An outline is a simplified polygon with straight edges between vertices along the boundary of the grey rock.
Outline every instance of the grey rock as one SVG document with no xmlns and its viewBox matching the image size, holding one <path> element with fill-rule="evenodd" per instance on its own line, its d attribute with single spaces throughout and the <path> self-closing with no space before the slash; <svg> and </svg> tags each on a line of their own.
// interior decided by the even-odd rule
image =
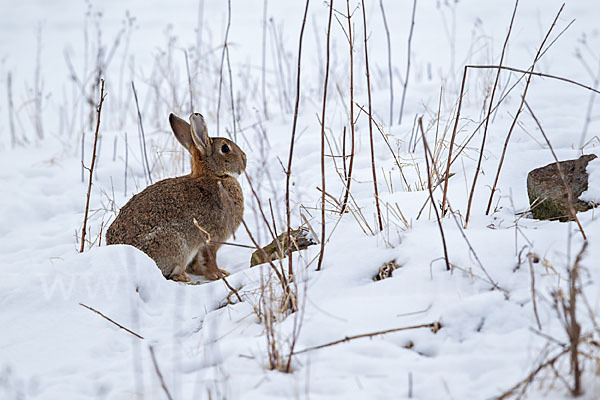
<svg viewBox="0 0 600 400">
<path fill-rule="evenodd" d="M 530 205 L 534 218 L 542 220 L 557 220 L 565 222 L 573 219 L 569 210 L 568 195 L 555 161 L 543 167 L 532 170 L 527 176 L 527 187 Z M 582 193 L 588 189 L 588 175 L 586 169 L 589 162 L 597 157 L 593 154 L 582 156 L 578 159 L 558 162 L 572 193 L 573 206 L 576 212 L 586 211 L 595 205 L 579 200 Z"/>
</svg>

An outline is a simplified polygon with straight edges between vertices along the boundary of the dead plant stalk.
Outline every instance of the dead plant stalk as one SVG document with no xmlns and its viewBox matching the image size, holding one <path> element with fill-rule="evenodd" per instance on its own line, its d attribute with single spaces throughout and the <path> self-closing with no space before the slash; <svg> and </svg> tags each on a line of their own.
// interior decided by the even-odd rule
<svg viewBox="0 0 600 400">
<path fill-rule="evenodd" d="M 392 63 L 391 42 L 390 34 L 388 26 L 387 21 L 386 15 L 382 0 L 379 1 L 385 31 L 386 35 L 387 47 L 388 75 L 388 80 L 390 97 L 389 116 L 389 125 L 392 126 L 393 122 L 393 109 L 394 99 Z"/>
<path fill-rule="evenodd" d="M 467 228 L 470 215 L 472 202 L 483 158 L 483 155 L 487 137 L 489 122 L 491 118 L 493 103 L 494 98 L 502 69 L 498 68 L 492 91 L 490 96 L 488 110 L 485 122 L 484 129 L 480 151 L 477 166 L 474 175 L 471 190 L 469 195 L 464 227 Z M 518 0 L 516 0 L 508 30 L 502 50 L 499 65 L 501 68 L 512 29 L 518 6 Z"/>
<path fill-rule="evenodd" d="M 467 65 L 466 69 L 499 69 L 522 73 L 523 74 L 503 95 L 496 105 L 492 108 L 492 112 L 495 112 L 501 104 L 523 77 L 531 75 L 557 80 L 572 84 L 595 93 L 600 94 L 600 90 L 596 89 L 595 88 L 570 79 L 555 75 L 538 72 L 528 71 L 516 68 L 506 66 L 490 65 Z M 468 144 L 479 130 L 484 125 L 487 118 L 486 118 L 480 122 L 469 137 L 461 146 L 457 153 L 452 158 L 450 164 L 451 166 L 456 161 L 461 154 L 467 147 Z"/>
<path fill-rule="evenodd" d="M 411 64 L 411 47 L 412 41 L 415 22 L 415 16 L 416 12 L 417 0 L 414 0 L 413 2 L 411 22 L 408 39 L 406 75 L 403 84 L 403 90 L 400 107 L 399 115 L 398 124 L 401 125 L 404 107 L 407 89 L 408 83 Z"/>
<path fill-rule="evenodd" d="M 340 212 L 342 214 L 346 212 L 347 205 L 350 192 L 355 152 L 355 132 L 354 109 L 354 81 L 353 54 L 354 50 L 353 46 L 352 25 L 350 7 L 350 1 L 346 0 L 347 8 L 347 16 L 348 28 L 347 37 L 349 45 L 350 67 L 350 82 L 349 93 L 350 97 L 349 108 L 349 120 L 351 131 L 351 150 L 350 150 L 347 182 L 344 196 Z"/>
<path fill-rule="evenodd" d="M 145 134 L 143 124 L 141 112 L 139 106 L 138 97 L 136 89 L 133 81 L 131 81 L 132 90 L 134 95 L 134 101 L 135 99 L 138 120 L 140 137 L 140 147 L 143 159 L 143 169 L 149 183 L 152 184 L 151 170 L 149 164 L 147 155 L 146 146 Z"/>
<path fill-rule="evenodd" d="M 428 181 L 428 189 L 431 203 L 435 212 L 438 225 L 439 228 L 443 246 L 444 256 L 447 271 L 451 270 L 448 254 L 444 231 L 442 226 L 440 214 L 435 203 L 434 196 L 433 198 L 432 177 L 433 171 L 430 169 L 428 153 L 430 153 L 422 123 L 422 119 L 423 118 L 419 117 L 418 122 L 419 127 L 421 131 L 424 148 L 424 155 L 426 164 L 427 172 L 426 170 Z"/>
<path fill-rule="evenodd" d="M 301 60 L 303 36 L 306 23 L 308 9 L 310 0 L 306 0 L 304 12 L 299 38 L 297 68 L 296 93 L 292 132 L 291 136 L 288 163 L 286 171 L 286 210 L 287 238 L 291 237 L 291 218 L 290 195 L 290 186 L 292 169 L 292 165 L 297 123 L 300 98 L 301 82 Z M 292 249 L 289 243 L 287 250 L 289 264 L 288 265 L 288 277 L 290 282 L 293 281 L 293 272 Z"/>
<path fill-rule="evenodd" d="M 371 88 L 368 57 L 367 34 L 367 29 L 366 14 L 364 0 L 361 0 L 362 6 L 363 22 L 364 42 L 366 74 L 368 98 L 369 132 L 370 143 L 371 161 L 372 172 L 374 188 L 374 192 L 376 208 L 379 228 L 379 232 L 383 230 L 383 226 L 379 201 L 376 170 L 375 159 L 373 135 L 373 124 L 371 116 L 372 114 L 372 107 Z M 413 12 L 413 22 L 414 20 L 414 10 Z M 412 27 L 411 32 L 412 34 Z"/>
<path fill-rule="evenodd" d="M 452 153 L 458 127 L 458 123 L 459 123 L 462 105 L 462 101 L 464 96 L 465 81 L 466 81 L 468 66 L 465 66 L 464 69 L 459 98 L 458 103 L 457 113 L 454 126 L 453 131 L 450 142 L 446 169 L 444 177 L 444 183 L 441 208 L 442 215 L 445 215 L 445 207 L 447 195 L 448 185 L 450 174 L 450 169 L 452 161 Z"/>
<path fill-rule="evenodd" d="M 440 322 L 434 322 L 430 323 L 412 326 L 397 328 L 380 331 L 369 333 L 356 335 L 352 336 L 348 336 L 338 340 L 324 344 L 312 347 L 307 348 L 294 352 L 295 355 L 336 345 L 342 343 L 348 342 L 356 339 L 365 338 L 372 338 L 372 337 L 400 331 L 425 328 L 430 328 L 434 330 L 434 333 L 438 331 L 441 327 Z"/>
<path fill-rule="evenodd" d="M 217 103 L 217 136 L 220 136 L 220 118 L 221 102 L 223 79 L 223 71 L 226 53 L 226 50 L 228 46 L 228 37 L 231 25 L 231 7 L 230 0 L 228 0 L 228 9 L 227 22 L 225 34 L 221 56 L 219 72 L 218 98 Z"/>
<path fill-rule="evenodd" d="M 103 318 L 110 322 L 121 329 L 140 339 L 144 339 L 145 338 L 120 324 L 116 322 L 99 311 L 89 306 L 82 303 L 79 303 L 79 305 L 99 315 Z"/>
<path fill-rule="evenodd" d="M 161 386 L 168 400 L 173 400 L 173 398 L 170 393 L 167 387 L 162 374 L 159 368 L 155 355 L 154 350 L 152 346 L 149 346 L 149 350 L 151 355 L 152 362 L 158 377 L 161 384 Z"/>
<path fill-rule="evenodd" d="M 330 45 L 331 27 L 333 11 L 333 0 L 330 0 L 326 48 L 326 60 L 325 75 L 323 87 L 323 95 L 321 121 L 321 195 L 321 247 L 317 267 L 317 271 L 321 270 L 325 247 L 326 230 L 325 223 L 325 200 L 326 190 L 325 167 L 325 122 L 326 110 L 327 94 L 329 74 L 330 56 Z"/>
<path fill-rule="evenodd" d="M 94 140 L 91 164 L 89 170 L 89 176 L 87 193 L 86 198 L 86 202 L 84 216 L 81 239 L 80 248 L 80 253 L 83 253 L 85 244 L 86 231 L 89 212 L 89 207 L 91 192 L 93 178 L 93 174 L 94 168 L 96 161 L 96 152 L 99 132 L 101 112 L 103 103 L 105 98 L 104 89 L 104 81 L 102 78 L 101 83 L 101 88 L 99 104 L 97 108 L 97 119 L 95 131 L 94 136 Z"/>
<path fill-rule="evenodd" d="M 486 215 L 489 215 L 500 174 L 504 161 L 508 145 L 513 132 L 524 106 L 526 97 L 533 75 L 529 74 L 523 91 L 521 97 L 521 101 L 505 140 L 502 152 L 492 187 L 486 211 Z M 565 5 L 564 2 L 556 15 L 552 24 L 539 47 L 535 57 L 529 70 L 533 72 L 536 64 L 540 58 L 545 44 L 554 28 Z"/>
</svg>

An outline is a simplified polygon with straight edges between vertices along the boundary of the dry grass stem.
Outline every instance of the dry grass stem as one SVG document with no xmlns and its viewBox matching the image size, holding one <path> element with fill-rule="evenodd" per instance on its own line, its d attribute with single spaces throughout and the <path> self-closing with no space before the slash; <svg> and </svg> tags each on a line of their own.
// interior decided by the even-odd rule
<svg viewBox="0 0 600 400">
<path fill-rule="evenodd" d="M 375 160 L 373 136 L 373 124 L 371 116 L 372 112 L 371 83 L 370 79 L 368 55 L 367 36 L 367 29 L 366 14 L 364 0 L 362 0 L 363 27 L 364 35 L 365 64 L 366 68 L 366 74 L 368 98 L 369 134 L 370 141 L 371 163 L 374 188 L 374 193 L 377 215 L 379 231 L 383 231 L 383 226 L 379 201 Z M 413 21 L 414 19 L 414 10 L 413 12 Z M 412 27 L 411 29 L 411 35 L 412 33 Z M 416 6 L 416 0 L 415 1 Z"/>
<path fill-rule="evenodd" d="M 89 211 L 89 207 L 92 184 L 93 177 L 93 173 L 96 162 L 96 152 L 99 132 L 101 112 L 103 103 L 105 98 L 104 89 L 104 81 L 102 78 L 101 83 L 101 87 L 99 104 L 97 108 L 97 119 L 95 131 L 94 136 L 94 140 L 91 164 L 89 170 L 89 176 L 87 193 L 86 198 L 86 202 L 84 216 L 81 239 L 80 247 L 79 251 L 81 254 L 84 250 L 86 231 L 88 217 Z"/>
<path fill-rule="evenodd" d="M 140 147 L 143 157 L 143 165 L 146 178 L 149 183 L 152 184 L 151 170 L 149 165 L 146 148 L 145 132 L 144 130 L 141 112 L 139 106 L 138 98 L 136 89 L 133 81 L 131 81 L 132 88 L 136 105 L 138 121 L 138 125 L 140 136 Z"/>
<path fill-rule="evenodd" d="M 493 185 L 492 186 L 489 200 L 486 211 L 486 215 L 489 215 L 500 174 L 502 168 L 509 142 L 525 103 L 525 99 L 532 79 L 533 74 L 528 74 L 525 87 L 520 97 L 521 99 L 517 112 L 514 117 L 510 128 L 507 134 L 504 144 Z M 533 72 L 537 63 L 541 57 L 542 51 L 546 42 L 554 28 L 563 9 L 565 4 L 563 3 L 547 33 L 539 47 L 535 57 L 529 70 Z"/>
<path fill-rule="evenodd" d="M 325 166 L 325 139 L 326 135 L 325 130 L 325 120 L 326 112 L 327 94 L 329 74 L 330 58 L 330 47 L 331 27 L 333 11 L 333 0 L 330 0 L 326 46 L 326 58 L 325 75 L 323 87 L 322 113 L 321 116 L 321 195 L 321 247 L 317 267 L 317 271 L 321 270 L 325 248 L 326 227 L 325 224 L 325 203 L 326 189 Z"/>
<path fill-rule="evenodd" d="M 449 150 L 446 169 L 444 177 L 445 177 L 444 182 L 442 202 L 441 209 L 443 216 L 445 213 L 445 207 L 447 195 L 448 186 L 448 182 L 450 175 L 450 170 L 452 158 L 452 153 L 458 128 L 458 127 L 464 94 L 464 91 L 468 68 L 466 65 L 464 69 L 458 103 L 457 113 L 455 118 L 455 122 L 449 146 Z"/>
<path fill-rule="evenodd" d="M 349 97 L 350 97 L 349 104 L 349 121 L 351 133 L 351 145 L 348 169 L 347 181 L 344 196 L 340 213 L 345 213 L 347 209 L 348 197 L 349 197 L 351 184 L 355 153 L 355 131 L 354 108 L 354 60 L 353 53 L 354 51 L 352 29 L 352 23 L 351 19 L 352 15 L 350 11 L 350 1 L 346 0 L 347 10 L 347 15 L 348 31 L 346 34 L 349 45 L 349 60 L 350 74 Z M 344 158 L 344 164 L 345 162 L 345 156 Z"/>
<path fill-rule="evenodd" d="M 401 125 L 406 95 L 408 83 L 411 64 L 411 47 L 414 28 L 415 22 L 415 16 L 416 12 L 417 0 L 414 0 L 413 2 L 411 22 L 408 39 L 407 54 L 407 62 L 406 73 L 405 78 L 403 84 L 403 91 L 401 101 L 399 114 L 398 125 Z"/>
<path fill-rule="evenodd" d="M 126 331 L 127 332 L 140 339 L 144 339 L 145 338 L 120 324 L 116 322 L 99 311 L 93 308 L 82 303 L 79 303 L 79 305 L 99 315 L 108 321 L 115 325 L 121 329 Z"/>
<path fill-rule="evenodd" d="M 221 55 L 219 71 L 218 97 L 217 102 L 217 136 L 220 136 L 220 121 L 221 99 L 222 95 L 223 75 L 223 71 L 226 53 L 228 46 L 228 37 L 231 25 L 231 2 L 232 1 L 228 0 L 228 9 L 226 29 L 225 34 Z"/>
<path fill-rule="evenodd" d="M 161 386 L 168 400 L 173 400 L 173 398 L 170 393 L 167 387 L 162 374 L 159 368 L 155 355 L 154 350 L 152 346 L 149 346 L 149 349 L 154 368 L 157 375 L 161 384 Z"/>
<path fill-rule="evenodd" d="M 382 0 L 380 0 L 379 3 L 381 11 L 383 22 L 384 27 L 386 35 L 387 49 L 388 82 L 389 88 L 390 97 L 389 116 L 389 126 L 393 126 L 393 111 L 394 101 L 393 78 L 392 62 L 391 43 L 390 32 L 388 27 L 386 15 Z"/>
<path fill-rule="evenodd" d="M 292 165 L 296 132 L 300 98 L 301 80 L 301 62 L 302 50 L 303 36 L 305 28 L 308 9 L 310 0 L 306 0 L 303 18 L 299 37 L 298 52 L 296 86 L 296 93 L 292 131 L 290 142 L 290 146 L 287 169 L 286 170 L 286 215 L 287 231 L 288 237 L 290 237 L 291 225 L 290 187 L 292 169 Z M 292 250 L 289 246 L 287 250 L 288 258 L 288 280 L 289 282 L 293 281 L 293 273 Z"/>
<path fill-rule="evenodd" d="M 466 230 L 468 225 L 472 203 L 477 181 L 481 167 L 487 137 L 489 122 L 491 118 L 493 103 L 494 98 L 502 69 L 498 68 L 492 91 L 490 96 L 488 109 L 487 113 L 479 156 L 478 161 L 474 175 L 471 190 L 469 194 L 468 202 L 464 226 Z M 512 29 L 518 6 L 518 0 L 516 0 L 508 30 L 502 50 L 499 62 L 499 66 L 502 67 L 506 50 Z"/>
<path fill-rule="evenodd" d="M 391 329 L 369 333 L 350 336 L 331 342 L 317 346 L 307 348 L 294 352 L 295 355 L 336 345 L 342 343 L 348 342 L 356 339 L 365 338 L 372 338 L 372 337 L 386 334 L 396 332 L 415 329 L 430 328 L 435 333 L 441 329 L 441 324 L 436 321 L 436 322 L 412 326 Z"/>
<path fill-rule="evenodd" d="M 422 123 L 422 118 L 419 116 L 418 123 L 422 135 L 422 139 L 424 147 L 424 155 L 426 163 L 428 183 L 427 185 L 431 202 L 436 215 L 436 217 L 442 240 L 445 261 L 446 265 L 446 270 L 448 271 L 451 269 L 448 254 L 444 231 L 442 226 L 440 214 L 434 201 L 431 177 L 434 172 L 430 169 L 428 153 L 430 153 Z"/>
<path fill-rule="evenodd" d="M 531 290 L 533 309 L 536 320 L 537 325 L 539 330 L 542 330 L 540 319 L 538 314 L 536 297 L 537 297 L 535 289 L 535 273 L 533 263 L 534 265 L 534 259 L 538 259 L 538 256 L 530 252 L 526 255 L 529 263 L 530 270 L 531 284 Z"/>
<path fill-rule="evenodd" d="M 494 399 L 497 400 L 504 400 L 509 398 L 515 394 L 519 389 L 522 395 L 526 390 L 529 385 L 537 375 L 539 373 L 549 366 L 553 366 L 562 356 L 568 352 L 568 349 L 564 349 L 556 355 L 550 359 L 540 364 L 535 368 L 521 381 L 516 384 L 508 390 L 499 396 Z"/>
</svg>

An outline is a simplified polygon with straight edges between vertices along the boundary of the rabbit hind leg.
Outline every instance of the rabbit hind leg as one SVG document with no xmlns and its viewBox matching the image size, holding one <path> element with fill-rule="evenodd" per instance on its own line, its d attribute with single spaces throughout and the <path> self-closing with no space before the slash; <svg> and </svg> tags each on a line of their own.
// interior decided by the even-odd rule
<svg viewBox="0 0 600 400">
<path fill-rule="evenodd" d="M 218 249 L 218 246 L 212 245 L 201 246 L 194 259 L 188 268 L 188 272 L 202 275 L 206 278 L 212 280 L 216 280 L 221 278 L 221 276 L 227 276 L 230 274 L 226 271 L 218 268 L 216 257 L 216 253 Z"/>
<path fill-rule="evenodd" d="M 156 229 L 146 236 L 140 249 L 156 262 L 158 267 L 166 278 L 176 281 L 185 282 L 189 282 L 190 279 L 185 270 L 188 260 L 187 256 L 190 252 L 184 238 L 176 231 L 165 229 Z"/>
</svg>

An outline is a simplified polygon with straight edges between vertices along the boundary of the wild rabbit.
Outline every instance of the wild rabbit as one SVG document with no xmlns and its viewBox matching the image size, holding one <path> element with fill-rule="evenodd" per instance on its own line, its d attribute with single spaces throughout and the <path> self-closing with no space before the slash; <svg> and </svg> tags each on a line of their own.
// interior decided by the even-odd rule
<svg viewBox="0 0 600 400">
<path fill-rule="evenodd" d="M 227 272 L 219 269 L 216 262 L 216 253 L 221 243 L 231 236 L 241 223 L 244 207 L 243 193 L 237 179 L 246 167 L 246 155 L 236 144 L 226 138 L 210 137 L 202 114 L 195 113 L 190 116 L 190 123 L 170 113 L 169 120 L 174 136 L 191 153 L 191 171 L 189 175 L 162 180 L 148 187 L 127 202 L 107 231 L 106 244 L 129 244 L 141 250 L 154 260 L 166 278 L 186 282 L 190 280 L 186 272 L 203 275 L 209 279 L 218 279 Z"/>
</svg>

